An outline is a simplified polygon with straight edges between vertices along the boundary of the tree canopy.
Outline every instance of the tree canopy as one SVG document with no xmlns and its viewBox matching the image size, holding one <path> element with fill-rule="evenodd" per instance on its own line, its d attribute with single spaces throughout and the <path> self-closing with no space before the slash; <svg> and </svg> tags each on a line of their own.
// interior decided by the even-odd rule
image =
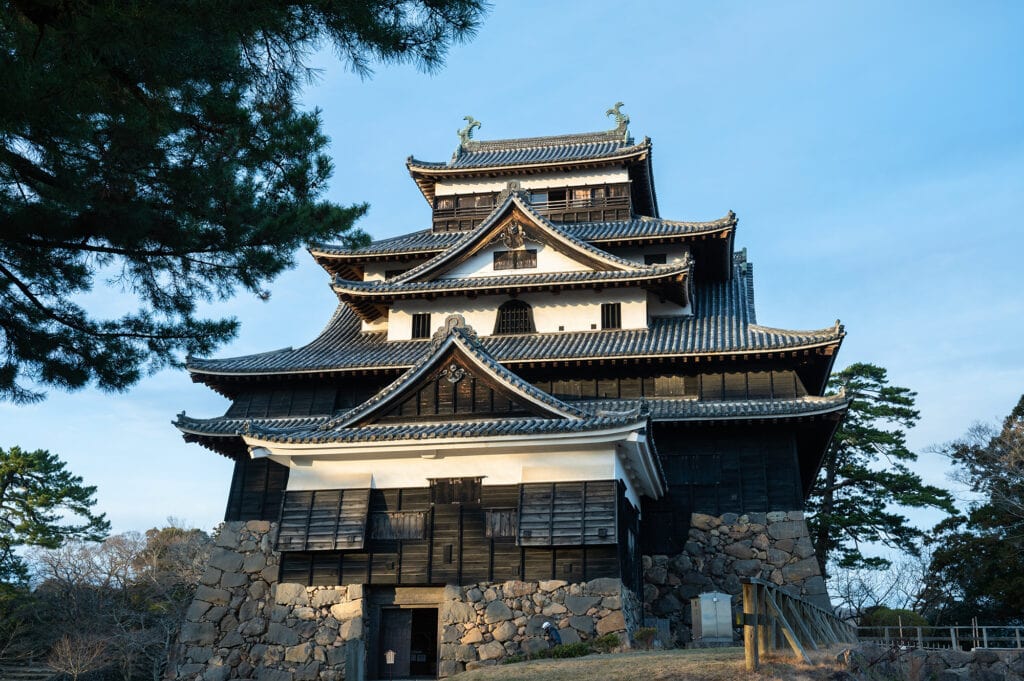
<svg viewBox="0 0 1024 681">
<path fill-rule="evenodd" d="M 26 402 L 43 398 L 45 387 L 75 389 L 91 383 L 108 390 L 126 389 L 148 371 L 180 363 L 184 353 L 205 354 L 237 333 L 236 319 L 203 317 L 199 305 L 246 291 L 265 297 L 267 283 L 291 264 L 298 246 L 331 239 L 355 244 L 366 237 L 352 227 L 365 205 L 338 206 L 322 198 L 332 170 L 318 111 L 302 111 L 296 97 L 311 73 L 305 62 L 313 51 L 329 46 L 354 71 L 367 76 L 374 62 L 410 61 L 427 70 L 439 67 L 450 44 L 471 36 L 484 11 L 481 0 L 370 0 L 359 2 L 180 1 L 142 0 L 128 4 L 106 0 L 5 0 L 0 13 L 0 81 L 5 84 L 0 109 L 0 399 Z M 92 314 L 97 288 L 104 293 L 103 309 L 118 308 L 113 314 Z"/>
<path fill-rule="evenodd" d="M 906 447 L 905 432 L 920 418 L 915 406 L 915 393 L 906 388 L 890 385 L 886 369 L 871 364 L 855 363 L 830 378 L 830 389 L 844 389 L 851 402 L 847 416 L 837 431 L 826 454 L 825 461 L 808 500 L 809 524 L 822 574 L 826 574 L 827 561 L 833 560 L 842 568 L 887 567 L 891 562 L 880 556 L 865 556 L 860 547 L 866 543 L 879 543 L 915 555 L 924 533 L 912 525 L 895 507 L 938 508 L 954 514 L 953 500 L 948 491 L 925 483 L 909 467 L 918 457 Z"/>
<path fill-rule="evenodd" d="M 103 539 L 110 528 L 104 514 L 95 515 L 91 510 L 95 503 L 95 487 L 83 485 L 82 478 L 72 474 L 58 457 L 44 450 L 26 452 L 16 446 L 6 450 L 0 448 L 0 582 L 22 582 L 28 577 L 24 561 L 16 554 L 16 549 L 26 545 L 54 549 L 70 538 L 97 541 Z"/>
<path fill-rule="evenodd" d="M 934 548 L 926 590 L 936 605 L 934 617 L 941 622 L 966 622 L 974 616 L 988 624 L 1024 624 L 1024 395 L 999 429 L 982 424 L 972 427 L 965 437 L 941 447 L 940 451 L 948 456 L 955 468 L 954 478 L 965 484 L 977 497 L 965 513 L 941 523 L 930 542 Z"/>
</svg>

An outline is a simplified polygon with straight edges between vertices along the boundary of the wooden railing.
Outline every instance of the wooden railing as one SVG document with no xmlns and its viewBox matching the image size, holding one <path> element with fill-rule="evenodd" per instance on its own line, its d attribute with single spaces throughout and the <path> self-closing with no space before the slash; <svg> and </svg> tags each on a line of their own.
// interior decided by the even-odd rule
<svg viewBox="0 0 1024 681">
<path fill-rule="evenodd" d="M 630 196 L 612 196 L 600 198 L 576 199 L 571 198 L 532 203 L 532 207 L 543 215 L 553 215 L 579 212 L 588 213 L 592 211 L 601 212 L 605 210 L 621 211 L 623 216 L 628 216 L 630 205 Z M 477 223 L 492 212 L 495 205 L 483 206 L 457 206 L 450 208 L 435 208 L 433 215 L 434 224 L 444 223 L 470 221 Z"/>
<path fill-rule="evenodd" d="M 857 641 L 857 631 L 853 626 L 839 618 L 833 613 L 804 599 L 790 595 L 772 583 L 758 579 L 750 578 L 742 581 L 744 645 L 747 671 L 754 671 L 758 669 L 761 653 L 776 650 L 787 644 L 797 657 L 810 664 L 807 649 L 817 650 L 819 645 L 826 646 L 839 643 L 853 643 Z"/>
<path fill-rule="evenodd" d="M 858 636 L 861 641 L 868 641 L 903 650 L 910 649 L 950 649 L 960 651 L 970 650 L 974 648 L 997 648 L 1024 649 L 1024 626 L 981 626 L 975 623 L 968 626 L 910 626 L 858 627 Z"/>
</svg>

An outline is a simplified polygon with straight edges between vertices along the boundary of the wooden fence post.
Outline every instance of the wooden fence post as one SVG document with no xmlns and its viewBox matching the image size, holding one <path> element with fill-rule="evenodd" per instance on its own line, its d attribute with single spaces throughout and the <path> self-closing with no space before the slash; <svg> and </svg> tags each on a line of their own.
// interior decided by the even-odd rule
<svg viewBox="0 0 1024 681">
<path fill-rule="evenodd" d="M 746 583 L 742 585 L 743 611 L 743 625 L 746 671 L 756 671 L 759 666 L 757 627 L 757 585 Z"/>
</svg>

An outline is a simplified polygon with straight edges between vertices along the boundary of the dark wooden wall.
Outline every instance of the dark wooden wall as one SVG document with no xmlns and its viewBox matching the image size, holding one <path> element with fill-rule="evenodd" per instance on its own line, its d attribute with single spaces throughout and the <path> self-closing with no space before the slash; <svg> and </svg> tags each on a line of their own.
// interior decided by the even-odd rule
<svg viewBox="0 0 1024 681">
<path fill-rule="evenodd" d="M 668 484 L 667 494 L 660 500 L 643 500 L 642 552 L 651 554 L 680 552 L 687 539 L 691 513 L 721 514 L 803 509 L 803 496 L 795 434 L 792 425 L 689 427 L 679 424 L 657 423 L 654 428 L 654 439 L 663 464 Z"/>
<path fill-rule="evenodd" d="M 287 485 L 289 469 L 268 459 L 236 459 L 225 515 L 225 521 L 253 520 L 278 520 L 284 491 Z"/>
<path fill-rule="evenodd" d="M 713 372 L 693 375 L 669 374 L 642 377 L 632 376 L 593 378 L 580 378 L 534 381 L 535 386 L 562 399 L 586 399 L 590 398 L 607 399 L 653 397 L 690 397 L 708 400 L 763 398 L 783 399 L 808 395 L 807 391 L 794 371 L 783 371 Z"/>
<path fill-rule="evenodd" d="M 602 537 L 603 545 L 585 545 L 585 532 L 564 539 L 568 544 L 553 546 L 522 546 L 517 543 L 516 528 L 498 521 L 502 513 L 518 511 L 523 485 L 482 486 L 479 503 L 431 503 L 431 488 L 371 490 L 369 514 L 420 512 L 427 517 L 423 538 L 381 539 L 368 534 L 363 551 L 286 552 L 282 554 L 281 581 L 321 585 L 361 583 L 375 585 L 427 585 L 464 584 L 489 581 L 560 579 L 576 582 L 603 577 L 624 577 L 634 583 L 635 564 L 625 556 L 627 538 Z M 612 534 L 616 533 L 615 527 L 635 528 L 637 512 L 625 498 L 622 483 L 609 482 L 615 489 L 617 512 L 612 518 Z"/>
</svg>

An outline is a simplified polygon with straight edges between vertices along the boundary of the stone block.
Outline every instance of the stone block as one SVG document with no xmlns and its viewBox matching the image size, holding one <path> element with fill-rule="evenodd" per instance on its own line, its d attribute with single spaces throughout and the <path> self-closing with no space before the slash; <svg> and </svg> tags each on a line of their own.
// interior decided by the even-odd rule
<svg viewBox="0 0 1024 681">
<path fill-rule="evenodd" d="M 569 628 L 560 629 L 559 633 L 563 644 L 572 644 L 581 642 L 581 638 L 574 628 L 568 627 Z"/>
<path fill-rule="evenodd" d="M 293 609 L 292 613 L 298 620 L 311 620 L 315 619 L 317 615 L 317 611 L 310 607 L 298 606 Z"/>
<path fill-rule="evenodd" d="M 217 586 L 219 583 L 222 575 L 222 571 L 211 566 L 207 566 L 203 574 L 200 579 L 200 584 L 204 584 L 208 586 Z"/>
<path fill-rule="evenodd" d="M 314 681 L 318 678 L 320 669 L 320 662 L 312 661 L 295 670 L 294 675 L 294 681 Z"/>
<path fill-rule="evenodd" d="M 244 557 L 241 567 L 242 571 L 248 574 L 252 574 L 260 572 L 267 567 L 267 557 L 261 553 L 252 553 Z"/>
<path fill-rule="evenodd" d="M 497 664 L 497 660 L 493 659 L 488 660 L 479 660 L 472 662 L 466 663 L 466 671 L 471 671 L 487 667 L 494 666 Z"/>
<path fill-rule="evenodd" d="M 239 530 L 241 526 L 236 522 L 227 522 L 223 524 L 215 542 L 215 547 L 230 548 L 236 548 L 239 542 Z"/>
<path fill-rule="evenodd" d="M 525 630 L 526 636 L 543 636 L 544 634 L 543 623 L 551 621 L 550 619 L 541 615 L 532 615 L 526 624 Z"/>
<path fill-rule="evenodd" d="M 484 619 L 485 623 L 490 624 L 511 619 L 513 616 L 512 610 L 502 601 L 495 600 L 487 605 L 484 612 Z"/>
<path fill-rule="evenodd" d="M 768 512 L 766 515 L 766 523 L 774 523 L 784 521 L 787 519 L 787 514 L 784 512 L 775 511 L 773 512 Z"/>
<path fill-rule="evenodd" d="M 272 623 L 268 628 L 265 637 L 269 643 L 287 646 L 292 646 L 297 644 L 299 640 L 298 634 L 294 629 L 279 623 Z"/>
<path fill-rule="evenodd" d="M 622 598 L 619 596 L 610 596 L 602 598 L 600 605 L 603 608 L 613 610 L 617 610 L 622 608 Z"/>
<path fill-rule="evenodd" d="M 622 584 L 620 580 L 616 578 L 598 578 L 586 583 L 585 588 L 586 593 L 598 595 L 619 595 L 622 589 Z"/>
<path fill-rule="evenodd" d="M 445 585 L 443 593 L 442 600 L 449 601 L 461 601 L 463 596 L 461 587 L 454 585 Z"/>
<path fill-rule="evenodd" d="M 533 594 L 537 589 L 537 583 L 533 582 L 525 582 L 517 580 L 514 580 L 503 583 L 502 590 L 505 598 L 516 598 Z"/>
<path fill-rule="evenodd" d="M 187 622 L 181 626 L 180 637 L 181 642 L 187 644 L 210 645 L 216 640 L 217 630 L 213 623 L 206 622 L 202 623 Z"/>
<path fill-rule="evenodd" d="M 574 616 L 569 618 L 569 625 L 577 631 L 583 634 L 592 635 L 595 630 L 594 619 L 589 616 Z"/>
<path fill-rule="evenodd" d="M 744 540 L 725 545 L 723 552 L 730 556 L 740 559 L 750 559 L 755 557 L 756 553 L 752 548 L 752 541 L 748 540 Z"/>
<path fill-rule="evenodd" d="M 505 621 L 493 630 L 492 633 L 494 640 L 501 642 L 507 641 L 513 638 L 516 634 L 518 630 L 517 626 L 512 621 Z"/>
<path fill-rule="evenodd" d="M 827 589 L 825 581 L 820 575 L 809 577 L 803 584 L 803 593 L 814 595 L 827 593 Z"/>
<path fill-rule="evenodd" d="M 355 617 L 361 616 L 363 611 L 363 604 L 361 600 L 358 601 L 351 601 L 339 603 L 331 606 L 330 610 L 331 616 L 340 621 L 349 619 Z"/>
<path fill-rule="evenodd" d="M 248 576 L 244 574 L 235 572 L 224 572 L 220 581 L 220 586 L 223 588 L 229 589 L 243 586 L 249 583 L 250 580 Z"/>
<path fill-rule="evenodd" d="M 791 583 L 805 579 L 809 577 L 820 575 L 819 567 L 816 558 L 807 558 L 797 562 L 786 565 L 782 568 L 783 576 L 786 582 Z"/>
<path fill-rule="evenodd" d="M 448 625 L 444 627 L 442 637 L 442 643 L 452 643 L 460 640 L 461 634 L 460 628 L 455 625 Z"/>
<path fill-rule="evenodd" d="M 625 630 L 626 626 L 624 615 L 621 611 L 615 611 L 597 621 L 596 629 L 599 636 L 611 633 Z"/>
<path fill-rule="evenodd" d="M 211 553 L 208 564 L 216 568 L 225 572 L 235 572 L 241 568 L 243 561 L 243 556 L 235 551 L 223 548 L 214 548 Z"/>
<path fill-rule="evenodd" d="M 191 662 L 198 663 L 205 663 L 212 657 L 213 653 L 212 647 L 206 646 L 190 646 L 188 650 L 188 658 Z"/>
<path fill-rule="evenodd" d="M 440 610 L 440 616 L 443 623 L 462 623 L 475 621 L 476 612 L 472 605 L 456 601 L 443 601 Z"/>
<path fill-rule="evenodd" d="M 691 526 L 697 529 L 706 531 L 716 528 L 722 524 L 722 520 L 718 517 L 699 513 L 693 513 L 691 516 Z"/>
<path fill-rule="evenodd" d="M 200 585 L 196 591 L 195 598 L 199 600 L 204 601 L 213 605 L 227 605 L 230 601 L 231 593 L 223 589 L 219 589 L 204 585 Z"/>
<path fill-rule="evenodd" d="M 217 666 L 208 667 L 201 677 L 202 681 L 226 681 L 228 678 L 231 671 L 230 667 L 221 665 Z"/>
<path fill-rule="evenodd" d="M 474 627 L 458 640 L 463 644 L 471 644 L 478 643 L 483 641 L 483 634 L 480 629 Z"/>
<path fill-rule="evenodd" d="M 439 678 L 445 678 L 459 674 L 463 671 L 463 665 L 455 660 L 440 660 L 438 667 L 438 674 Z"/>
<path fill-rule="evenodd" d="M 339 629 L 339 636 L 346 641 L 362 638 L 363 630 L 363 617 L 354 617 L 342 623 Z"/>
<path fill-rule="evenodd" d="M 668 593 L 663 597 L 655 601 L 653 610 L 659 615 L 669 617 L 679 613 L 684 610 L 683 604 L 674 593 Z"/>
<path fill-rule="evenodd" d="M 481 601 L 483 597 L 482 591 L 479 588 L 473 587 L 466 591 L 466 599 L 474 603 Z"/>
<path fill-rule="evenodd" d="M 558 603 L 550 603 L 542 608 L 542 614 L 547 617 L 558 615 L 565 613 L 567 609 L 565 605 Z"/>
<path fill-rule="evenodd" d="M 270 584 L 278 583 L 279 571 L 279 565 L 270 565 L 259 573 L 261 579 Z"/>
<path fill-rule="evenodd" d="M 815 555 L 815 551 L 812 543 L 809 537 L 800 537 L 795 542 L 793 549 L 793 554 L 799 558 L 806 558 Z"/>
<path fill-rule="evenodd" d="M 790 539 L 794 539 L 807 536 L 808 532 L 806 523 L 803 521 L 782 521 L 773 523 L 768 526 L 768 533 L 770 537 L 777 540 Z"/>
<path fill-rule="evenodd" d="M 210 609 L 211 605 L 205 601 L 197 600 L 193 600 L 188 609 L 185 616 L 186 621 L 198 622 L 203 615 Z"/>
<path fill-rule="evenodd" d="M 602 599 L 598 596 L 566 596 L 564 605 L 575 615 L 583 615 L 591 608 L 595 607 Z"/>
<path fill-rule="evenodd" d="M 309 602 L 307 590 L 305 585 L 293 583 L 280 583 L 276 585 L 275 596 L 275 602 L 280 605 L 297 605 L 306 606 Z"/>
<path fill-rule="evenodd" d="M 754 559 L 748 560 L 736 560 L 733 564 L 733 569 L 734 573 L 740 576 L 758 576 L 761 570 L 761 561 Z"/>
<path fill-rule="evenodd" d="M 461 662 L 467 662 L 477 660 L 477 648 L 472 645 L 466 644 L 457 646 L 455 652 L 455 660 Z"/>
<path fill-rule="evenodd" d="M 548 643 L 546 639 L 538 637 L 528 637 L 521 642 L 520 646 L 524 654 L 530 656 L 548 648 Z"/>
<path fill-rule="evenodd" d="M 504 647 L 496 640 L 479 647 L 476 651 L 481 661 L 482 660 L 486 660 L 497 659 L 503 657 L 505 653 Z"/>
<path fill-rule="evenodd" d="M 538 583 L 538 588 L 542 591 L 547 592 L 551 592 L 567 585 L 568 582 L 561 580 L 543 580 Z"/>
<path fill-rule="evenodd" d="M 310 595 L 310 605 L 315 608 L 321 608 L 336 604 L 344 600 L 346 596 L 344 591 L 339 589 L 321 589 Z"/>
<path fill-rule="evenodd" d="M 286 662 L 304 664 L 309 661 L 312 653 L 313 646 L 309 643 L 290 646 L 285 649 L 285 654 L 284 658 Z"/>
</svg>

